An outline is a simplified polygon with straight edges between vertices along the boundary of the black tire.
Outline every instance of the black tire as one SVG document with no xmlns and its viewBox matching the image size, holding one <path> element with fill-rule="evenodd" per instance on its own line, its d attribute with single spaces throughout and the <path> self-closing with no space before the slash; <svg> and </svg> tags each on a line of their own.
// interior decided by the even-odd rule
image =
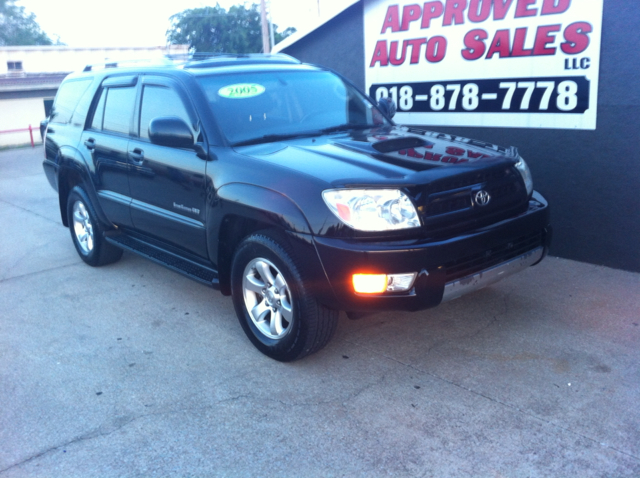
<svg viewBox="0 0 640 478">
<path fill-rule="evenodd" d="M 121 258 L 123 250 L 107 242 L 104 238 L 104 229 L 98 218 L 94 208 L 85 191 L 79 186 L 75 186 L 69 194 L 67 202 L 67 217 L 73 243 L 79 255 L 85 263 L 95 267 L 101 266 L 115 262 Z"/>
<path fill-rule="evenodd" d="M 255 234 L 245 239 L 239 246 L 234 254 L 231 275 L 232 296 L 237 316 L 248 338 L 264 354 L 276 360 L 284 362 L 296 360 L 320 350 L 330 341 L 336 329 L 338 320 L 338 311 L 330 309 L 320 304 L 307 289 L 300 269 L 294 260 L 294 256 L 284 240 L 277 240 L 266 234 Z"/>
</svg>

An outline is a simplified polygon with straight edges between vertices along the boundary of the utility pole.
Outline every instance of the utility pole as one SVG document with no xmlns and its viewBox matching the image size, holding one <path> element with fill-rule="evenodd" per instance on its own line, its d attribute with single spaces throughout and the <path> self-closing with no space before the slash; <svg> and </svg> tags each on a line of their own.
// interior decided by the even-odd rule
<svg viewBox="0 0 640 478">
<path fill-rule="evenodd" d="M 272 12 L 271 0 L 269 0 L 269 14 L 268 18 L 269 22 L 270 44 L 272 49 L 273 47 L 274 45 L 275 47 L 275 40 L 274 31 L 273 20 L 271 12 Z"/>
<path fill-rule="evenodd" d="M 262 30 L 263 52 L 266 53 L 270 53 L 271 49 L 270 46 L 269 29 L 267 20 L 265 0 L 261 0 L 261 18 Z"/>
</svg>

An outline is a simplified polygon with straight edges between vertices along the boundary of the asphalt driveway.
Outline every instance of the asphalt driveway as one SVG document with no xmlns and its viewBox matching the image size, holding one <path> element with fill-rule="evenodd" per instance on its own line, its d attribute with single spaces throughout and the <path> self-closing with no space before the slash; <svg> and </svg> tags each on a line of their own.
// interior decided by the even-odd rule
<svg viewBox="0 0 640 478">
<path fill-rule="evenodd" d="M 101 268 L 87 267 L 77 256 L 66 228 L 61 225 L 56 196 L 42 172 L 42 147 L 0 151 L 0 477 L 220 476 L 267 477 L 640 477 L 640 275 L 551 257 L 541 264 L 491 287 L 433 309 L 417 313 L 383 313 L 352 322 L 342 314 L 337 334 L 326 349 L 301 361 L 285 365 L 264 357 L 247 341 L 235 317 L 230 298 L 127 252 L 117 264 Z"/>
</svg>

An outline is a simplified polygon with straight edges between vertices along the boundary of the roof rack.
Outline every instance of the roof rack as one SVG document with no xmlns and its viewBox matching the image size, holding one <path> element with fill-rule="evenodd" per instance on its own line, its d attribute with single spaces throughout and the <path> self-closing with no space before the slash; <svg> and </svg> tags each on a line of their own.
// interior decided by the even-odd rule
<svg viewBox="0 0 640 478">
<path fill-rule="evenodd" d="M 93 64 L 89 64 L 84 67 L 83 72 L 93 71 L 99 69 L 127 67 L 144 65 L 147 66 L 182 66 L 185 68 L 206 68 L 226 66 L 232 65 L 240 63 L 245 64 L 300 64 L 300 61 L 288 55 L 282 53 L 272 54 L 211 53 L 206 52 L 190 53 L 168 54 L 158 58 L 119 60 L 108 60 Z"/>
<path fill-rule="evenodd" d="M 167 54 L 162 57 L 139 59 L 117 60 L 106 60 L 103 62 L 93 64 L 89 64 L 84 67 L 83 72 L 93 71 L 98 69 L 115 68 L 141 65 L 156 66 L 174 66 L 181 63 L 185 63 L 189 59 L 190 55 L 186 54 Z"/>
<path fill-rule="evenodd" d="M 240 63 L 245 64 L 300 64 L 300 61 L 288 55 L 282 53 L 272 54 L 264 54 L 258 53 L 254 54 L 228 53 L 208 53 L 204 52 L 200 53 L 196 52 L 191 56 L 191 60 L 183 65 L 184 68 L 206 68 L 236 65 Z"/>
</svg>

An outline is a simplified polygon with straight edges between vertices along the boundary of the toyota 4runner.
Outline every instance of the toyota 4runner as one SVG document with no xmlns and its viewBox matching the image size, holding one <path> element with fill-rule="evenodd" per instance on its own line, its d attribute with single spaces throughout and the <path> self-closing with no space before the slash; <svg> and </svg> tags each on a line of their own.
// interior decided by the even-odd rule
<svg viewBox="0 0 640 478">
<path fill-rule="evenodd" d="M 284 55 L 224 55 L 181 64 L 97 68 L 93 65 L 67 77 L 59 89 L 47 124 L 44 167 L 48 180 L 58 193 L 61 217 L 82 260 L 93 267 L 118 261 L 124 250 L 135 252 L 232 296 L 238 319 L 250 341 L 263 353 L 279 361 L 295 360 L 318 350 L 332 338 L 341 309 L 352 317 L 365 311 L 425 309 L 477 289 L 541 261 L 551 241 L 547 201 L 533 189 L 530 171 L 516 149 L 393 124 L 394 103 L 383 99 L 377 105 L 345 79 L 321 67 L 304 64 Z"/>
</svg>

